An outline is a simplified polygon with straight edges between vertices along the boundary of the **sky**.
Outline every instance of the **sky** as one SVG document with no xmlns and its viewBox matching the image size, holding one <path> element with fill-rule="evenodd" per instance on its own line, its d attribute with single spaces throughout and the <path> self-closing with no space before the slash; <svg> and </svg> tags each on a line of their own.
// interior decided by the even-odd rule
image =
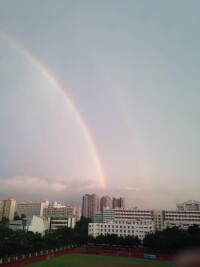
<svg viewBox="0 0 200 267">
<path fill-rule="evenodd" d="M 91 193 L 125 197 L 127 206 L 143 208 L 168 209 L 175 208 L 175 203 L 190 200 L 200 200 L 200 125 L 199 121 L 200 113 L 200 38 L 199 31 L 200 19 L 199 14 L 200 2 L 193 0 L 187 1 L 141 0 L 133 1 L 61 0 L 57 1 L 49 0 L 0 0 L 0 200 L 13 195 L 18 201 L 33 200 L 57 200 L 67 203 L 81 203 L 82 194 Z"/>
</svg>

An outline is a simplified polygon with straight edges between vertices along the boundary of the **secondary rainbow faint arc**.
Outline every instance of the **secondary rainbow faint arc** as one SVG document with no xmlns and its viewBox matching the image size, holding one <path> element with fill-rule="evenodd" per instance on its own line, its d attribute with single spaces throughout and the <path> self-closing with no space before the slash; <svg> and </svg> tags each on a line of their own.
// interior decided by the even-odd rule
<svg viewBox="0 0 200 267">
<path fill-rule="evenodd" d="M 49 69 L 36 57 L 32 55 L 30 51 L 26 48 L 18 41 L 17 41 L 11 37 L 6 33 L 1 31 L 0 33 L 0 37 L 10 45 L 22 54 L 33 64 L 37 67 L 37 68 L 47 79 L 56 89 L 60 91 L 66 100 L 66 101 L 68 105 L 75 115 L 80 126 L 89 144 L 93 154 L 98 172 L 100 181 L 100 185 L 104 188 L 106 185 L 106 180 L 105 176 L 99 156 L 96 147 L 89 129 L 86 123 L 75 105 L 72 100 L 66 92 L 64 88 Z"/>
</svg>

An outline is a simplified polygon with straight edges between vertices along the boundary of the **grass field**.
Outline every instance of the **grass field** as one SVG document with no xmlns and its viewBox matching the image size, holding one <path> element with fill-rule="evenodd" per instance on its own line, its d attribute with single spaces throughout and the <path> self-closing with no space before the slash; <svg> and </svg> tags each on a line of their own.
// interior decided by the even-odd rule
<svg viewBox="0 0 200 267">
<path fill-rule="evenodd" d="M 161 267 L 169 267 L 173 266 L 173 262 L 166 261 L 150 260 L 139 259 L 131 258 L 116 257 L 108 256 L 93 255 L 75 254 L 68 254 L 68 255 L 57 257 L 47 260 L 32 264 L 26 265 L 28 267 L 131 267 L 138 266 L 136 267 L 141 267 L 145 266 L 150 267 L 150 266 Z"/>
</svg>

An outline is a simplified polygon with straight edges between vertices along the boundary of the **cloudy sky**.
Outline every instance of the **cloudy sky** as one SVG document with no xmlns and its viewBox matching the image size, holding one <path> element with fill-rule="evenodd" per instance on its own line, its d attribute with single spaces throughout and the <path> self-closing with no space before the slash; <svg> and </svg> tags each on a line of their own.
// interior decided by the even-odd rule
<svg viewBox="0 0 200 267">
<path fill-rule="evenodd" d="M 128 0 L 124 1 L 62 0 L 57 1 L 45 0 L 0 0 L 0 199 L 14 196 L 18 201 L 27 200 L 60 200 L 66 203 L 80 203 L 82 195 L 86 193 L 110 194 L 112 196 L 124 196 L 127 200 L 127 205 L 145 208 L 174 208 L 176 202 L 192 199 L 200 200 L 200 36 L 199 32 L 200 20 L 199 13 L 200 1 Z"/>
</svg>

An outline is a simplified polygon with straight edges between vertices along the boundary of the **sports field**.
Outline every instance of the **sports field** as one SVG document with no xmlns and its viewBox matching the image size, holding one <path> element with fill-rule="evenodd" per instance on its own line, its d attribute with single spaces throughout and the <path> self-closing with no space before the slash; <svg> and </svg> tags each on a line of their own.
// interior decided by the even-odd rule
<svg viewBox="0 0 200 267">
<path fill-rule="evenodd" d="M 150 267 L 150 266 L 161 267 L 169 267 L 173 266 L 173 262 L 167 261 L 149 260 L 130 258 L 119 257 L 105 256 L 95 255 L 73 254 L 68 254 L 68 255 L 57 257 L 36 263 L 27 265 L 25 266 L 30 267 L 131 267 L 138 266 L 136 267 L 141 267 L 145 266 Z"/>
</svg>

